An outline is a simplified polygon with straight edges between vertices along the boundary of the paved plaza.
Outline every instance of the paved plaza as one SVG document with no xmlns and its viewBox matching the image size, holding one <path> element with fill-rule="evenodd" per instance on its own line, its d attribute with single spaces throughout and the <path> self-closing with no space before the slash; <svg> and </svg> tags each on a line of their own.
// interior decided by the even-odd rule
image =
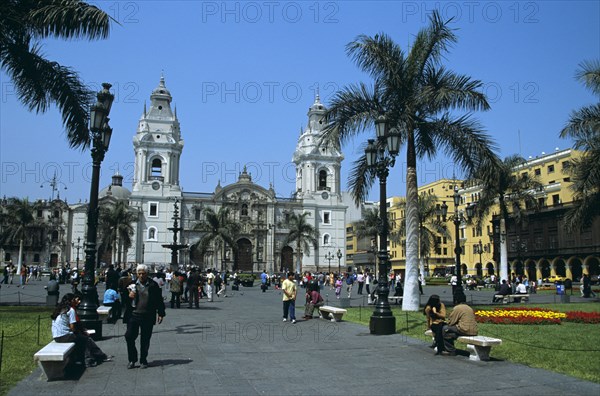
<svg viewBox="0 0 600 396">
<path fill-rule="evenodd" d="M 469 394 L 492 395 L 561 395 L 565 394 L 600 395 L 600 385 L 559 374 L 498 360 L 475 362 L 463 356 L 435 356 L 427 343 L 399 334 L 387 336 L 370 336 L 368 327 L 348 322 L 334 323 L 317 319 L 295 323 L 282 322 L 281 293 L 271 288 L 265 294 L 256 286 L 229 293 L 227 298 L 215 298 L 214 302 L 200 300 L 200 309 L 187 309 L 187 303 L 180 309 L 170 309 L 167 303 L 167 315 L 163 324 L 155 326 L 149 356 L 150 368 L 128 370 L 123 324 L 104 324 L 104 339 L 97 344 L 108 354 L 115 355 L 114 361 L 85 370 L 79 379 L 47 382 L 39 368 L 9 392 L 11 396 L 36 395 L 192 395 L 196 394 L 219 395 L 281 394 L 292 395 L 460 395 Z M 45 300 L 44 282 L 36 282 L 21 289 L 14 285 L 0 289 L 0 304 L 12 303 L 37 304 Z M 466 293 L 474 303 L 489 303 L 493 291 L 486 290 Z M 431 293 L 440 294 L 447 303 L 452 293 L 449 287 L 426 287 L 423 299 Z M 533 302 L 550 302 L 557 297 L 550 295 L 532 295 Z M 352 307 L 367 303 L 361 296 L 353 295 Z M 333 306 L 338 302 L 327 288 L 323 294 Z M 298 299 L 297 318 L 303 317 L 302 297 Z M 61 295 L 68 291 L 68 285 L 61 285 Z M 372 308 L 366 306 L 364 314 L 369 315 Z M 570 301 L 577 301 L 580 297 L 574 296 Z"/>
</svg>

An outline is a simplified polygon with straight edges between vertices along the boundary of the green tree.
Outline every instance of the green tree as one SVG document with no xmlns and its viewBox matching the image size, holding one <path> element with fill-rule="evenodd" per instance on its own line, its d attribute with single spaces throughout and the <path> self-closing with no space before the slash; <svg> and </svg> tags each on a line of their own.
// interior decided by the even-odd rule
<svg viewBox="0 0 600 396">
<path fill-rule="evenodd" d="M 222 207 L 216 212 L 211 208 L 203 208 L 204 218 L 193 227 L 193 230 L 202 232 L 202 236 L 198 242 L 192 246 L 192 250 L 197 251 L 203 256 L 211 245 L 216 253 L 220 249 L 222 261 L 225 257 L 225 249 L 228 244 L 234 252 L 234 257 L 237 257 L 237 246 L 235 242 L 240 230 L 240 224 L 230 217 L 230 208 Z M 214 259 L 214 268 L 217 268 L 218 256 L 215 252 Z"/>
<path fill-rule="evenodd" d="M 357 239 L 367 238 L 372 241 L 374 241 L 378 245 L 377 239 L 379 234 L 379 224 L 380 226 L 379 212 L 377 208 L 371 208 L 366 210 L 363 214 L 362 219 L 354 223 L 354 228 Z"/>
<path fill-rule="evenodd" d="M 132 244 L 132 237 L 134 233 L 133 223 L 137 222 L 137 213 L 131 210 L 125 201 L 118 201 L 114 204 L 109 204 L 101 206 L 99 210 L 99 231 L 100 237 L 99 252 L 112 251 L 113 262 L 119 264 L 126 261 L 127 252 Z M 101 254 L 99 254 L 98 259 L 100 258 Z"/>
<path fill-rule="evenodd" d="M 306 221 L 306 217 L 310 214 L 307 212 L 300 214 L 290 213 L 287 219 L 279 227 L 289 229 L 288 234 L 285 238 L 282 244 L 282 247 L 295 243 L 297 248 L 296 249 L 297 259 L 296 272 L 302 274 L 302 255 L 305 253 L 308 257 L 310 254 L 310 249 L 311 245 L 317 250 L 319 236 L 318 232 L 311 224 Z"/>
<path fill-rule="evenodd" d="M 574 206 L 566 214 L 565 219 L 567 227 L 571 230 L 590 226 L 595 218 L 600 215 L 600 102 L 595 104 L 583 107 L 579 110 L 573 111 L 567 124 L 560 133 L 561 138 L 572 138 L 574 142 L 574 148 L 583 151 L 582 157 L 574 160 L 571 170 L 572 175 L 571 179 L 573 183 L 571 187 L 574 193 Z M 600 61 L 582 63 L 576 75 L 577 79 L 594 94 L 600 98 Z"/>
<path fill-rule="evenodd" d="M 419 272 L 425 277 L 425 260 L 429 258 L 431 251 L 440 247 L 439 237 L 451 238 L 451 235 L 446 226 L 445 222 L 439 219 L 438 199 L 436 195 L 422 192 L 418 197 L 417 211 L 419 219 Z M 390 240 L 403 245 L 406 235 L 406 222 L 405 218 L 400 218 L 398 229 L 393 230 L 390 236 Z M 402 199 L 396 204 L 396 208 L 406 213 L 406 199 Z"/>
<path fill-rule="evenodd" d="M 482 83 L 467 76 L 454 73 L 441 65 L 441 61 L 449 46 L 458 40 L 453 31 L 448 27 L 449 21 L 442 21 L 438 12 L 434 10 L 427 27 L 419 31 L 407 55 L 387 34 L 379 34 L 372 37 L 362 35 L 347 45 L 347 52 L 362 70 L 370 74 L 374 80 L 372 88 L 362 83 L 345 87 L 336 94 L 325 117 L 326 125 L 324 139 L 325 143 L 342 144 L 356 135 L 372 128 L 375 118 L 384 113 L 390 126 L 397 128 L 401 135 L 401 143 L 406 146 L 406 199 L 407 255 L 403 310 L 419 311 L 418 268 L 419 224 L 418 208 L 417 158 L 433 158 L 441 150 L 453 159 L 457 166 L 469 173 L 482 168 L 482 163 L 495 163 L 497 159 L 493 152 L 494 145 L 489 135 L 483 131 L 478 123 L 470 118 L 470 114 L 459 116 L 455 114 L 458 110 L 471 111 L 490 109 L 485 97 L 481 92 Z M 363 156 L 357 160 L 351 173 L 349 183 L 354 200 L 358 203 L 363 201 L 376 176 L 375 171 L 366 167 L 366 158 Z"/>
<path fill-rule="evenodd" d="M 88 128 L 89 106 L 93 98 L 92 93 L 84 84 L 73 69 L 61 65 L 44 57 L 41 50 L 40 39 L 103 39 L 109 36 L 110 18 L 106 13 L 94 6 L 78 0 L 2 0 L 0 4 L 0 57 L 1 67 L 8 75 L 14 84 L 19 100 L 32 111 L 45 112 L 55 104 L 61 111 L 69 145 L 76 148 L 85 148 L 89 146 L 90 140 Z"/>
<path fill-rule="evenodd" d="M 34 213 L 36 209 L 34 204 L 30 203 L 27 197 L 22 199 L 14 197 L 9 199 L 6 205 L 2 218 L 3 225 L 0 237 L 0 245 L 5 247 L 18 245 L 19 249 L 17 264 L 17 274 L 20 274 L 21 268 L 23 263 L 22 260 L 25 246 L 35 244 L 42 245 L 44 241 L 44 228 L 42 223 L 35 218 Z"/>
<path fill-rule="evenodd" d="M 521 225 L 526 217 L 529 210 L 536 210 L 540 207 L 534 195 L 543 185 L 534 177 L 517 175 L 518 167 L 527 161 L 519 155 L 511 155 L 496 165 L 495 175 L 494 179 L 483 177 L 481 181 L 476 179 L 469 182 L 481 185 L 481 196 L 476 205 L 476 214 L 478 226 L 482 226 L 481 221 L 487 218 L 492 210 L 499 208 L 500 224 L 500 234 L 505 234 L 509 217 L 513 217 L 516 224 Z M 500 271 L 499 275 L 501 279 L 508 279 L 508 254 L 506 238 L 501 238 L 500 251 Z"/>
</svg>

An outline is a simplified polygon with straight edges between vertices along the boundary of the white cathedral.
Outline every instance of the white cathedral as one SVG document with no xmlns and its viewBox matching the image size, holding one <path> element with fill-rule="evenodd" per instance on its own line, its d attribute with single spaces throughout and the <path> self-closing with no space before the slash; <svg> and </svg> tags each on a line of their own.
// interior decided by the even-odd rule
<svg viewBox="0 0 600 396">
<path fill-rule="evenodd" d="M 292 159 L 296 169 L 296 191 L 293 198 L 278 197 L 272 186 L 268 188 L 255 184 L 245 168 L 239 175 L 237 182 L 224 186 L 218 184 L 213 192 L 187 192 L 180 187 L 180 161 L 185 147 L 176 111 L 171 108 L 172 97 L 162 76 L 158 85 L 151 93 L 149 109 L 145 105 L 133 141 L 135 156 L 133 182 L 131 192 L 122 186 L 122 176 L 115 174 L 111 185 L 100 191 L 100 203 L 113 200 L 128 200 L 130 209 L 137 217 L 132 245 L 127 254 L 127 262 L 169 266 L 172 251 L 162 246 L 173 242 L 174 209 L 177 202 L 179 209 L 179 228 L 178 243 L 192 246 L 201 239 L 201 233 L 192 229 L 203 217 L 203 208 L 210 207 L 216 211 L 225 206 L 242 228 L 236 240 L 238 254 L 235 258 L 231 247 L 214 247 L 201 256 L 197 251 L 186 249 L 179 252 L 178 266 L 194 265 L 206 269 L 279 272 L 285 270 L 294 270 L 298 247 L 294 244 L 283 247 L 283 242 L 289 231 L 281 226 L 289 213 L 308 213 L 307 219 L 318 232 L 320 244 L 302 256 L 302 270 L 326 270 L 333 256 L 336 270 L 338 263 L 338 250 L 345 260 L 345 225 L 348 199 L 342 194 L 340 173 L 343 156 L 338 148 L 318 146 L 323 126 L 322 117 L 326 110 L 318 95 L 308 111 L 308 122 L 300 136 Z M 86 204 L 72 205 L 65 255 L 73 261 L 72 241 L 85 240 Z"/>
</svg>

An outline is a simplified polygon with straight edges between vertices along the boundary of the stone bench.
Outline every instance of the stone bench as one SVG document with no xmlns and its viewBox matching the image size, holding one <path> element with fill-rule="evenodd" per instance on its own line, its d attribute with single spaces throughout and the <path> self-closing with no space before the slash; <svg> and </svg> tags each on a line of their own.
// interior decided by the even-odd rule
<svg viewBox="0 0 600 396">
<path fill-rule="evenodd" d="M 112 307 L 106 306 L 100 306 L 97 308 L 97 312 L 100 320 L 105 321 L 109 316 L 112 309 Z"/>
<path fill-rule="evenodd" d="M 402 302 L 403 298 L 403 296 L 390 296 L 389 295 L 388 300 L 391 303 L 400 304 Z"/>
<path fill-rule="evenodd" d="M 501 339 L 483 336 L 477 335 L 479 336 L 458 336 L 457 341 L 467 344 L 467 348 L 470 353 L 469 358 L 470 360 L 479 361 L 488 361 L 490 353 L 492 346 L 502 345 L 502 341 Z M 433 333 L 431 330 L 427 330 L 424 335 L 433 337 Z"/>
<path fill-rule="evenodd" d="M 346 309 L 334 307 L 332 306 L 323 306 L 318 308 L 321 314 L 324 319 L 329 319 L 333 322 L 339 322 L 347 311 Z M 327 312 L 327 315 L 322 314 Z"/>
<path fill-rule="evenodd" d="M 59 343 L 52 341 L 40 350 L 34 355 L 34 361 L 37 362 L 44 373 L 48 381 L 59 379 L 64 377 L 64 370 L 69 362 L 69 356 L 75 349 L 75 342 L 63 343 Z"/>
<path fill-rule="evenodd" d="M 506 304 L 511 302 L 511 299 L 513 303 L 516 299 L 520 298 L 522 303 L 523 303 L 527 301 L 528 303 L 530 294 L 518 294 L 502 295 L 496 294 L 495 296 L 494 294 L 494 299 L 498 299 L 502 298 L 502 303 Z"/>
<path fill-rule="evenodd" d="M 44 373 L 48 381 L 59 379 L 64 377 L 64 369 L 68 364 L 70 355 L 75 349 L 75 342 L 61 343 L 51 341 L 34 355 L 34 362 L 37 362 Z M 96 331 L 92 329 L 87 331 L 89 336 L 93 335 Z"/>
</svg>

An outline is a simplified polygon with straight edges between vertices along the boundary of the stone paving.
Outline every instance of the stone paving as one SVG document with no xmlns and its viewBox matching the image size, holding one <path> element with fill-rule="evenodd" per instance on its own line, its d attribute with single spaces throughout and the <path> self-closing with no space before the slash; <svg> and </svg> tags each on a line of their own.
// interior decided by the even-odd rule
<svg viewBox="0 0 600 396">
<path fill-rule="evenodd" d="M 345 321 L 338 323 L 317 319 L 295 323 L 282 322 L 281 293 L 272 289 L 263 294 L 258 286 L 234 292 L 228 291 L 228 298 L 215 298 L 214 302 L 200 300 L 200 309 L 187 309 L 187 303 L 180 309 L 168 309 L 164 324 L 155 326 L 149 356 L 150 368 L 128 370 L 123 324 L 104 324 L 104 340 L 97 342 L 105 352 L 115 356 L 115 360 L 84 371 L 79 379 L 47 382 L 39 368 L 8 392 L 12 396 L 35 395 L 192 395 L 198 394 L 217 395 L 281 394 L 296 395 L 462 395 L 470 393 L 484 395 L 561 395 L 565 394 L 600 395 L 600 385 L 539 369 L 530 368 L 504 361 L 474 362 L 465 357 L 434 356 L 426 343 L 400 334 L 385 336 L 371 336 L 367 327 Z M 15 286 L 0 289 L 0 303 L 5 304 L 20 297 L 23 304 L 46 299 L 41 281 L 17 290 Z M 466 293 L 474 302 L 491 300 L 492 290 Z M 436 292 L 447 300 L 451 294 L 449 287 L 425 287 L 425 294 Z M 353 295 L 352 306 L 358 306 L 364 301 L 362 296 Z M 303 317 L 302 299 L 298 300 L 297 317 Z M 551 295 L 536 295 L 543 299 L 553 300 Z M 333 293 L 325 289 L 324 297 L 332 297 Z M 61 286 L 61 295 L 69 288 Z"/>
</svg>

